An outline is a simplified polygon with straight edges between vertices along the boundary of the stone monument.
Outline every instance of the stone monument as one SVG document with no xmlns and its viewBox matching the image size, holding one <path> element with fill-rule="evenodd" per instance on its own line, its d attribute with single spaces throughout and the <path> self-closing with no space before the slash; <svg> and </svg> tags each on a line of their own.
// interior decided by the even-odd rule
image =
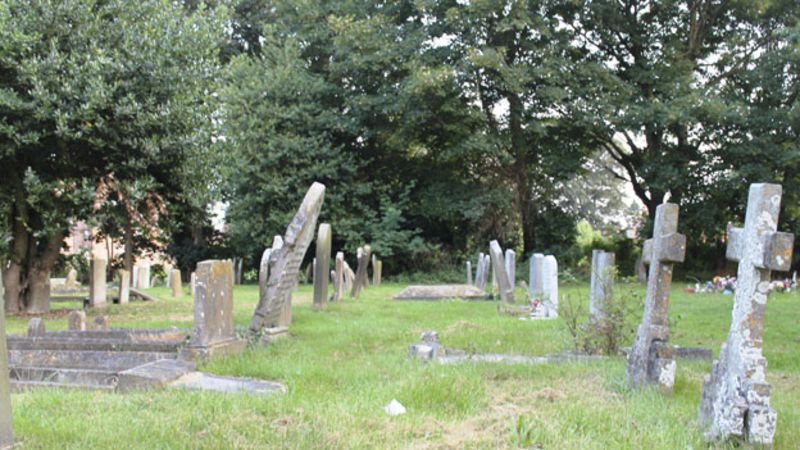
<svg viewBox="0 0 800 450">
<path fill-rule="evenodd" d="M 91 276 L 90 285 L 90 307 L 105 307 L 107 299 L 106 272 L 107 261 L 101 258 L 93 257 L 90 264 L 90 272 Z"/>
<path fill-rule="evenodd" d="M 669 341 L 668 306 L 673 264 L 684 261 L 686 245 L 686 236 L 677 233 L 679 209 L 677 204 L 665 203 L 657 207 L 653 233 L 653 238 L 646 241 L 642 252 L 645 263 L 649 264 L 649 269 L 645 309 L 641 324 L 638 329 L 636 339 L 628 357 L 627 373 L 631 386 L 657 385 L 666 393 L 671 393 L 675 378 L 676 364 L 673 358 L 673 348 Z"/>
<path fill-rule="evenodd" d="M 589 312 L 591 320 L 600 321 L 604 321 L 607 317 L 608 308 L 607 307 L 608 303 L 613 297 L 613 288 L 615 272 L 615 254 L 613 253 L 595 249 L 592 253 L 592 258 L 590 288 Z"/>
<path fill-rule="evenodd" d="M 719 359 L 713 363 L 711 374 L 706 376 L 699 411 L 700 422 L 705 428 L 705 437 L 710 440 L 723 440 L 736 437 L 757 445 L 772 445 L 778 414 L 770 405 L 771 386 L 766 379 L 767 362 L 762 353 L 763 343 L 763 322 L 771 278 L 771 270 L 788 271 L 791 266 L 794 235 L 776 231 L 783 187 L 776 184 L 754 184 L 750 186 L 744 228 L 729 228 L 727 252 L 728 259 L 738 262 L 737 284 L 729 333 L 726 342 L 722 344 Z"/>
<path fill-rule="evenodd" d="M 326 223 L 322 223 L 319 227 L 316 244 L 316 263 L 314 267 L 314 283 L 313 304 L 316 309 L 322 309 L 327 305 L 328 295 L 330 260 L 332 233 L 330 225 Z"/>
<path fill-rule="evenodd" d="M 506 266 L 503 255 L 503 251 L 499 245 L 498 241 L 494 240 L 490 242 L 490 252 L 495 271 L 495 275 L 498 286 L 500 299 L 505 303 L 514 304 L 514 295 L 513 286 L 510 285 L 508 276 L 505 270 Z"/>
<path fill-rule="evenodd" d="M 287 229 L 281 246 L 272 250 L 269 257 L 270 262 L 270 270 L 265 292 L 261 296 L 250 325 L 250 330 L 257 333 L 266 327 L 270 328 L 279 327 L 288 327 L 291 321 L 291 291 L 298 277 L 299 268 L 314 234 L 318 217 L 324 200 L 325 186 L 315 182 L 310 188 L 304 198 L 298 211 Z"/>
</svg>

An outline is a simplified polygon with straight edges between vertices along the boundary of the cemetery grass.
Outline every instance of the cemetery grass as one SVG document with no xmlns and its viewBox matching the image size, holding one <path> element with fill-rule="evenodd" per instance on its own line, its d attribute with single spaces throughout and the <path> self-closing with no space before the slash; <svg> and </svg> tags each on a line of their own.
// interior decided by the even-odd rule
<svg viewBox="0 0 800 450">
<path fill-rule="evenodd" d="M 423 330 L 437 330 L 444 345 L 469 351 L 543 355 L 569 350 L 572 344 L 561 321 L 528 322 L 497 314 L 493 302 L 397 302 L 390 298 L 405 286 L 389 284 L 363 291 L 361 299 L 330 304 L 324 313 L 311 310 L 311 286 L 302 286 L 296 294 L 291 338 L 268 348 L 249 349 L 244 355 L 214 360 L 201 368 L 212 373 L 280 381 L 289 386 L 287 395 L 257 397 L 171 390 L 121 395 L 98 392 L 47 390 L 12 394 L 15 435 L 25 448 L 145 448 L 543 448 L 574 449 L 707 448 L 695 420 L 704 377 L 711 363 L 679 361 L 675 391 L 670 398 L 651 390 L 631 391 L 626 384 L 624 359 L 614 357 L 604 362 L 527 366 L 469 365 L 443 366 L 408 360 L 407 348 Z M 773 385 L 772 402 L 779 415 L 775 448 L 800 448 L 800 295 L 776 294 L 770 297 L 766 317 L 765 354 L 769 361 L 768 379 Z M 682 286 L 674 286 L 671 302 L 673 341 L 679 345 L 709 347 L 716 356 L 729 328 L 732 296 L 683 294 Z M 192 327 L 192 298 L 171 299 L 166 287 L 148 290 L 164 300 L 107 307 L 112 327 Z M 245 330 L 257 300 L 257 286 L 235 287 L 235 315 L 237 326 Z M 404 416 L 388 417 L 382 410 L 395 397 L 408 411 Z M 27 318 L 8 317 L 9 333 L 24 333 Z M 48 330 L 66 329 L 66 318 L 55 314 L 45 320 Z M 587 287 L 562 286 L 562 295 L 588 298 Z M 55 304 L 56 308 L 76 308 L 78 304 Z M 643 287 L 633 286 L 637 294 L 644 295 Z"/>
</svg>

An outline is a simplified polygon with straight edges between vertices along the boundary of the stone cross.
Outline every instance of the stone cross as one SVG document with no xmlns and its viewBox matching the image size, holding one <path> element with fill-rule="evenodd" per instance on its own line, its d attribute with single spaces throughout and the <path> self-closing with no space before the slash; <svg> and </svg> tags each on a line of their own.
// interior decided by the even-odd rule
<svg viewBox="0 0 800 450">
<path fill-rule="evenodd" d="M 313 304 L 315 309 L 321 309 L 327 306 L 330 265 L 330 258 L 332 239 L 332 233 L 330 224 L 323 223 L 319 226 L 316 244 L 316 264 L 314 267 L 314 283 Z"/>
<path fill-rule="evenodd" d="M 345 269 L 344 256 L 344 252 L 337 252 L 336 254 L 334 276 L 334 292 L 332 297 L 333 301 L 339 301 L 343 298 L 344 294 L 344 286 L 345 282 L 344 279 L 345 275 L 344 271 Z"/>
<path fill-rule="evenodd" d="M 467 278 L 466 279 L 467 285 L 473 285 L 472 267 L 470 261 L 466 261 L 466 274 Z"/>
<path fill-rule="evenodd" d="M 170 286 L 173 299 L 174 298 L 180 298 L 183 294 L 181 278 L 181 271 L 178 269 L 172 269 L 170 273 Z"/>
<path fill-rule="evenodd" d="M 772 445 L 778 415 L 770 405 L 771 386 L 766 379 L 767 362 L 762 353 L 763 341 L 763 322 L 772 271 L 788 271 L 791 266 L 794 235 L 776 231 L 783 187 L 776 184 L 752 184 L 749 193 L 744 228 L 729 228 L 728 235 L 727 258 L 738 262 L 737 282 L 730 329 L 726 342 L 722 344 L 719 359 L 713 363 L 711 374 L 706 376 L 699 411 L 699 418 L 707 439 L 716 440 L 738 437 L 757 445 Z"/>
<path fill-rule="evenodd" d="M 608 303 L 613 297 L 613 287 L 615 272 L 615 254 L 601 250 L 592 250 L 592 258 L 590 288 L 589 315 L 592 320 L 602 322 L 607 318 L 608 312 Z"/>
<path fill-rule="evenodd" d="M 119 304 L 125 304 L 129 303 L 130 293 L 130 272 L 121 268 L 118 272 L 119 280 Z"/>
<path fill-rule="evenodd" d="M 291 322 L 291 292 L 298 278 L 300 265 L 313 238 L 318 217 L 324 200 L 325 186 L 315 182 L 309 189 L 292 221 L 288 226 L 280 247 L 273 246 L 269 259 L 274 261 L 270 266 L 269 276 L 265 290 L 261 296 L 250 325 L 250 331 L 258 333 L 265 327 L 287 327 Z"/>
<path fill-rule="evenodd" d="M 542 271 L 542 267 L 544 259 L 544 255 L 540 253 L 534 253 L 529 260 L 529 295 L 531 299 L 541 298 L 544 292 L 543 288 Z"/>
<path fill-rule="evenodd" d="M 233 312 L 233 295 L 234 277 L 233 264 L 231 260 L 207 260 L 198 263 L 196 271 L 197 277 L 195 290 L 194 313 L 194 321 L 190 341 L 186 349 L 186 353 L 191 358 L 204 357 L 217 353 L 242 350 L 247 342 L 236 339 Z"/>
<path fill-rule="evenodd" d="M 515 252 L 511 249 L 507 249 L 505 252 L 505 268 L 511 289 L 514 289 L 516 285 L 516 256 Z"/>
<path fill-rule="evenodd" d="M 367 279 L 367 267 L 369 263 L 371 254 L 371 246 L 366 245 L 357 249 L 357 257 L 358 263 L 355 278 L 351 292 L 351 297 L 355 299 L 359 297 L 361 289 L 364 287 Z"/>
<path fill-rule="evenodd" d="M 552 255 L 548 255 L 543 258 L 541 268 L 541 275 L 543 295 L 543 302 L 545 306 L 545 317 L 554 318 L 558 316 L 559 295 L 558 286 L 558 266 L 556 258 Z"/>
<path fill-rule="evenodd" d="M 673 348 L 669 341 L 668 306 L 673 264 L 684 261 L 686 246 L 686 236 L 677 233 L 679 209 L 677 204 L 665 203 L 657 207 L 652 240 L 648 239 L 644 244 L 643 259 L 649 265 L 649 269 L 645 309 L 641 324 L 638 329 L 637 336 L 628 358 L 627 373 L 630 383 L 635 387 L 649 384 L 659 386 L 664 392 L 671 393 L 675 378 L 676 364 L 672 356 Z"/>
<path fill-rule="evenodd" d="M 2 278 L 2 271 L 0 271 L 0 448 L 10 448 L 14 445 L 11 404 L 9 371 L 8 364 L 8 352 L 5 321 L 4 288 L 4 284 Z"/>
<path fill-rule="evenodd" d="M 497 240 L 490 241 L 490 252 L 495 271 L 496 281 L 499 286 L 499 292 L 500 298 L 503 302 L 513 304 L 514 302 L 514 294 L 513 289 L 509 283 L 508 276 L 505 269 L 505 264 L 502 250 Z"/>
<path fill-rule="evenodd" d="M 107 261 L 101 258 L 93 257 L 90 264 L 90 274 L 91 278 L 90 283 L 90 307 L 105 307 L 107 299 L 106 274 Z"/>
</svg>

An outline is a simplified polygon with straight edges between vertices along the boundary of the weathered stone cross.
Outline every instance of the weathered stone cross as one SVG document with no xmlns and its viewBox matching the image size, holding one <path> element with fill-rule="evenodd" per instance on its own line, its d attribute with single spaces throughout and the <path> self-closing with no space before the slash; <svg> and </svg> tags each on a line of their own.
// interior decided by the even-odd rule
<svg viewBox="0 0 800 450">
<path fill-rule="evenodd" d="M 644 245 L 643 260 L 650 265 L 644 315 L 628 360 L 627 372 L 629 380 L 634 387 L 647 384 L 657 385 L 664 391 L 670 394 L 674 381 L 676 365 L 672 355 L 672 347 L 669 342 L 668 307 L 673 263 L 683 262 L 685 256 L 686 240 L 685 236 L 677 233 L 679 208 L 677 204 L 665 203 L 657 207 L 652 240 L 648 239 Z"/>
<path fill-rule="evenodd" d="M 778 414 L 770 406 L 770 385 L 766 380 L 767 361 L 762 354 L 763 321 L 772 270 L 789 271 L 791 264 L 794 236 L 788 233 L 776 232 L 782 192 L 781 186 L 774 184 L 753 184 L 750 188 L 744 228 L 729 228 L 727 258 L 738 262 L 737 282 L 730 330 L 726 342 L 721 347 L 719 360 L 714 362 L 711 373 L 705 379 L 699 414 L 700 421 L 706 428 L 705 436 L 709 439 L 726 439 L 732 436 L 742 437 L 755 444 L 772 444 Z"/>
</svg>

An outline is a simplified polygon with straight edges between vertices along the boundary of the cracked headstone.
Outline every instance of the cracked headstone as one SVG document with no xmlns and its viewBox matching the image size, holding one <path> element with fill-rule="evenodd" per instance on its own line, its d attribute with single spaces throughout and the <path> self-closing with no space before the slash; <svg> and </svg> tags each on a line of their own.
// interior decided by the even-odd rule
<svg viewBox="0 0 800 450">
<path fill-rule="evenodd" d="M 105 307 L 107 298 L 106 271 L 107 262 L 104 258 L 92 257 L 90 264 L 90 307 Z"/>
<path fill-rule="evenodd" d="M 7 339 L 5 321 L 5 308 L 0 306 L 0 448 L 11 448 L 14 444 L 12 421 L 11 401 L 10 390 L 11 387 L 9 375 Z M 2 271 L 0 271 L 0 302 L 4 297 L 4 284 L 2 278 Z"/>
<path fill-rule="evenodd" d="M 592 256 L 589 309 L 590 319 L 602 322 L 608 317 L 608 304 L 613 297 L 613 289 L 615 270 L 615 254 L 601 250 L 592 250 Z"/>
<path fill-rule="evenodd" d="M 644 315 L 637 332 L 637 336 L 628 358 L 627 373 L 630 382 L 633 387 L 648 385 L 658 386 L 663 392 L 671 393 L 675 378 L 676 364 L 673 358 L 673 348 L 669 341 L 668 307 L 673 265 L 684 260 L 686 247 L 686 237 L 677 233 L 679 209 L 677 204 L 665 203 L 657 207 L 653 233 L 653 237 L 644 243 L 643 258 L 649 266 L 649 271 Z"/>
<path fill-rule="evenodd" d="M 725 440 L 734 437 L 759 445 L 772 445 L 778 414 L 770 405 L 771 386 L 766 379 L 767 362 L 762 353 L 764 316 L 771 279 L 771 270 L 788 271 L 791 266 L 794 236 L 790 233 L 776 232 L 783 188 L 776 184 L 752 184 L 749 193 L 744 228 L 728 228 L 727 258 L 738 263 L 737 281 L 730 328 L 726 342 L 722 344 L 719 359 L 713 363 L 711 374 L 706 376 L 699 411 L 699 420 L 705 428 L 705 437 L 710 440 Z"/>
<path fill-rule="evenodd" d="M 87 331 L 86 322 L 86 315 L 84 311 L 80 311 L 74 310 L 69 313 L 68 318 L 68 330 L 73 331 Z"/>
<path fill-rule="evenodd" d="M 310 244 L 313 239 L 318 217 L 324 200 L 325 188 L 323 184 L 314 182 L 308 190 L 296 214 L 289 225 L 283 238 L 283 245 L 272 251 L 269 258 L 275 262 L 270 265 L 270 271 L 265 292 L 260 296 L 258 304 L 250 325 L 250 330 L 256 334 L 266 327 L 288 327 L 291 322 L 291 292 L 298 279 L 300 265 Z"/>
<path fill-rule="evenodd" d="M 498 287 L 500 298 L 504 303 L 514 303 L 514 296 L 513 287 L 510 283 L 506 271 L 506 266 L 504 260 L 503 252 L 497 240 L 490 241 L 490 252 L 494 269 L 495 276 Z"/>
<path fill-rule="evenodd" d="M 314 280 L 313 303 L 315 309 L 322 309 L 327 305 L 328 297 L 329 275 L 332 234 L 330 225 L 326 223 L 322 223 L 319 227 L 316 243 L 316 263 L 314 267 Z"/>
</svg>

